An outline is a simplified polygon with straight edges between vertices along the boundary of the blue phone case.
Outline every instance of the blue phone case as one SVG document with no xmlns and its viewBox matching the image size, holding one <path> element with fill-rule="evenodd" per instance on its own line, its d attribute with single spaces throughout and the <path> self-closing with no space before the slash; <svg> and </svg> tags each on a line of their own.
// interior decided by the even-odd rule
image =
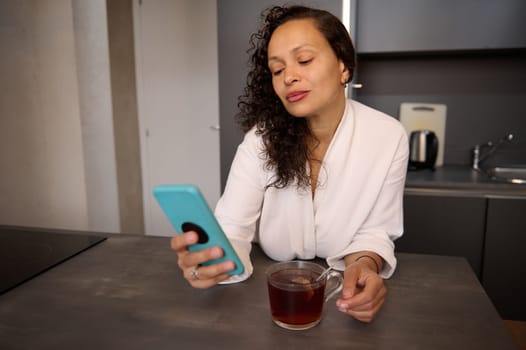
<svg viewBox="0 0 526 350">
<path fill-rule="evenodd" d="M 235 251 L 227 238 L 198 188 L 194 185 L 159 185 L 153 188 L 153 194 L 165 214 L 177 233 L 181 233 L 192 230 L 196 231 L 199 236 L 199 242 L 189 247 L 189 251 L 196 251 L 215 246 L 219 246 L 223 249 L 224 253 L 223 257 L 206 262 L 202 265 L 207 265 L 229 260 L 232 260 L 235 264 L 235 269 L 227 273 L 230 274 L 240 274 L 244 272 L 244 267 Z"/>
</svg>

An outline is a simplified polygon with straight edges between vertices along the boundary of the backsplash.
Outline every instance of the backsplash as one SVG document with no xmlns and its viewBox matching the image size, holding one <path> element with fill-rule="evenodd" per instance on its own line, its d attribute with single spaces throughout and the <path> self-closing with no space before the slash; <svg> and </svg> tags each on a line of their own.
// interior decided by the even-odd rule
<svg viewBox="0 0 526 350">
<path fill-rule="evenodd" d="M 363 88 L 356 91 L 356 97 L 359 101 L 399 119 L 400 104 L 404 102 L 447 104 L 447 118 L 445 142 L 444 164 L 470 165 L 472 161 L 472 151 L 475 145 L 497 140 L 508 133 L 513 133 L 515 137 L 511 144 L 502 145 L 494 156 L 494 160 L 501 163 L 516 162 L 526 163 L 526 85 L 523 80 L 526 76 L 526 50 L 515 51 L 459 52 L 392 55 L 359 55 L 355 81 L 363 84 Z"/>
</svg>

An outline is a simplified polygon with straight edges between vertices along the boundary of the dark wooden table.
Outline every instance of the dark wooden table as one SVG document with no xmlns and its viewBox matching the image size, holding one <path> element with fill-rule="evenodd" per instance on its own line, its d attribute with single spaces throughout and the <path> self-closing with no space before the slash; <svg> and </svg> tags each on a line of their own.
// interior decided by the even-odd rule
<svg viewBox="0 0 526 350">
<path fill-rule="evenodd" d="M 0 349 L 230 349 L 446 349 L 516 349 L 512 338 L 466 261 L 462 258 L 424 255 L 400 254 L 398 271 L 387 283 L 388 298 L 376 320 L 370 324 L 363 324 L 337 311 L 333 300 L 326 304 L 322 322 L 315 328 L 305 331 L 288 331 L 275 326 L 270 319 L 264 270 L 271 262 L 256 245 L 253 251 L 255 274 L 245 283 L 217 287 L 207 290 L 195 290 L 187 285 L 176 265 L 176 255 L 170 250 L 168 238 L 128 236 L 114 236 L 86 251 L 0 296 Z"/>
</svg>

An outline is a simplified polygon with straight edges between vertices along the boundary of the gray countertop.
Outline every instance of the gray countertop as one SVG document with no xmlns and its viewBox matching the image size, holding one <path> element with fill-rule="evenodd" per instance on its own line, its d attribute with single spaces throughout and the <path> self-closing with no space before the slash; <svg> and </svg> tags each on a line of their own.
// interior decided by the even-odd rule
<svg viewBox="0 0 526 350">
<path fill-rule="evenodd" d="M 428 170 L 408 171 L 406 183 L 406 193 L 414 193 L 439 192 L 446 193 L 450 192 L 476 196 L 493 196 L 526 197 L 526 184 L 514 184 L 503 182 L 494 181 L 484 174 L 473 170 L 469 166 L 453 165 L 446 165 L 442 167 L 438 167 L 435 171 Z"/>
<path fill-rule="evenodd" d="M 342 349 L 516 349 L 512 338 L 465 259 L 432 255 L 398 254 L 399 264 L 395 275 L 387 281 L 388 294 L 385 304 L 373 324 L 363 324 L 337 311 L 333 300 L 326 304 L 322 323 L 308 331 L 288 331 L 274 325 L 270 319 L 264 270 L 272 263 L 255 244 L 252 254 L 255 270 L 254 275 L 243 283 L 198 290 L 189 287 L 177 267 L 176 255 L 169 249 L 169 238 L 115 235 L 16 288 L 0 296 L 0 349 L 52 349 L 63 348 L 88 349 Z"/>
</svg>

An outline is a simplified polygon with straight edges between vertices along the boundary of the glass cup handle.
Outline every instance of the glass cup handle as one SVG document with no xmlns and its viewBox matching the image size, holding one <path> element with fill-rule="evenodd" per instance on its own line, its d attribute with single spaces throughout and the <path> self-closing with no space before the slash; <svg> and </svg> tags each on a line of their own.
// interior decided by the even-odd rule
<svg viewBox="0 0 526 350">
<path fill-rule="evenodd" d="M 329 280 L 334 279 L 336 280 L 334 287 L 333 287 L 325 292 L 326 296 L 324 302 L 326 302 L 333 297 L 333 296 L 341 291 L 343 287 L 343 278 L 341 274 L 339 272 L 335 271 L 331 271 L 327 276 L 326 281 L 326 285 L 328 285 L 329 281 Z"/>
</svg>

